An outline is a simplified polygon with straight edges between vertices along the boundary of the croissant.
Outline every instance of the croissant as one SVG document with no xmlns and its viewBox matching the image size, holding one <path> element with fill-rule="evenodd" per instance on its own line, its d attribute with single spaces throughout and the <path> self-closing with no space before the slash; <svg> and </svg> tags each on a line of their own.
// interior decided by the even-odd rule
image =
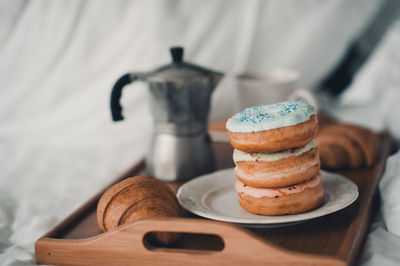
<svg viewBox="0 0 400 266">
<path fill-rule="evenodd" d="M 98 203 L 97 208 L 97 219 L 99 227 L 103 231 L 107 231 L 124 224 L 151 217 L 177 217 L 181 214 L 179 204 L 175 195 L 169 187 L 161 181 L 153 178 L 141 176 L 127 178 L 111 187 L 103 194 Z M 153 234 L 156 241 L 166 245 L 174 243 L 178 238 L 178 234 L 157 232 Z"/>
<path fill-rule="evenodd" d="M 322 128 L 316 138 L 319 149 L 321 164 L 322 168 L 333 169 L 341 169 L 346 168 L 355 169 L 365 167 L 371 167 L 374 163 L 377 157 L 379 146 L 379 141 L 376 135 L 368 129 L 358 126 L 346 124 L 340 124 L 336 123 Z"/>
</svg>

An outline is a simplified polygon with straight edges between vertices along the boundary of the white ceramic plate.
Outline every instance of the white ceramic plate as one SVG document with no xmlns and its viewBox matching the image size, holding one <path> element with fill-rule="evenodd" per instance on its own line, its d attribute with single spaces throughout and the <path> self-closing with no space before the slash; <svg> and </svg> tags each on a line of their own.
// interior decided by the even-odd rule
<svg viewBox="0 0 400 266">
<path fill-rule="evenodd" d="M 236 180 L 234 169 L 230 168 L 196 178 L 182 185 L 178 191 L 177 195 L 179 202 L 183 208 L 195 214 L 203 217 L 221 221 L 236 223 L 251 227 L 274 227 L 287 226 L 296 223 L 302 222 L 338 211 L 348 206 L 356 200 L 359 194 L 357 186 L 350 180 L 337 174 L 322 171 L 322 177 L 325 194 L 323 204 L 317 209 L 307 212 L 294 215 L 270 216 L 256 215 L 248 212 L 239 206 L 237 193 L 234 187 Z"/>
</svg>

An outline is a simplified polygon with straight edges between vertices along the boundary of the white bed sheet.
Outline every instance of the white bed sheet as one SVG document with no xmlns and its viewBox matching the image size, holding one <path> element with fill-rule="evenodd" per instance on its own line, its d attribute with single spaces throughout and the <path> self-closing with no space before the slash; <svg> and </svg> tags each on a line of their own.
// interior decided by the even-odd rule
<svg viewBox="0 0 400 266">
<path fill-rule="evenodd" d="M 191 61 L 226 72 L 227 76 L 214 94 L 211 117 L 217 119 L 236 111 L 238 104 L 232 75 L 246 69 L 273 67 L 290 67 L 298 69 L 302 75 L 302 86 L 311 87 L 332 69 L 348 46 L 368 23 L 382 1 L 339 0 L 319 1 L 130 1 L 39 1 L 1 0 L 0 5 L 0 177 L 0 265 L 29 265 L 34 263 L 34 241 L 56 224 L 116 176 L 140 159 L 145 152 L 152 125 L 147 98 L 148 92 L 143 84 L 127 87 L 122 99 L 126 121 L 119 123 L 111 123 L 108 107 L 110 89 L 117 78 L 126 71 L 150 69 L 170 61 L 167 48 L 175 43 L 187 47 L 186 57 Z M 377 260 L 396 261 L 395 252 L 392 257 L 380 252 L 376 240 L 386 243 L 397 243 L 396 236 L 380 228 L 369 235 L 364 260 L 366 265 Z"/>
<path fill-rule="evenodd" d="M 400 139 L 400 48 L 400 19 L 391 27 L 369 60 L 356 76 L 354 81 L 340 98 L 338 102 L 329 108 L 332 114 L 342 121 L 363 125 L 379 131 L 388 130 L 398 143 Z M 362 265 L 399 265 L 400 257 L 400 195 L 399 191 L 400 183 L 400 151 L 388 158 L 385 172 L 379 184 L 379 189 L 382 202 L 380 212 L 370 230 L 361 259 Z"/>
</svg>

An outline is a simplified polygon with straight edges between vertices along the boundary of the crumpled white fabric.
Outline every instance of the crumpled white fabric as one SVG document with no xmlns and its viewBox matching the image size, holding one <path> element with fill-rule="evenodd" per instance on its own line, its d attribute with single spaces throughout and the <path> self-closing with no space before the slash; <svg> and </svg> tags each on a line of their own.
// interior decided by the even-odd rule
<svg viewBox="0 0 400 266">
<path fill-rule="evenodd" d="M 142 83 L 128 86 L 124 92 L 122 101 L 126 121 L 112 124 L 108 108 L 110 89 L 117 78 L 128 71 L 146 71 L 169 62 L 168 46 L 179 44 L 186 48 L 185 58 L 190 61 L 222 71 L 228 75 L 214 93 L 211 118 L 220 118 L 232 113 L 238 101 L 232 75 L 245 69 L 273 67 L 294 67 L 302 73 L 302 86 L 312 86 L 332 69 L 348 46 L 366 26 L 382 2 L 374 0 L 282 1 L 269 0 L 231 1 L 179 1 L 175 0 L 111 1 L 95 1 L 1 0 L 0 5 L 0 198 L 0 265 L 34 264 L 34 241 L 55 225 L 123 171 L 139 160 L 145 153 L 152 125 L 148 102 L 148 91 Z"/>
<path fill-rule="evenodd" d="M 379 212 L 376 218 L 370 229 L 370 232 L 368 236 L 365 244 L 363 250 L 359 263 L 360 265 L 367 266 L 383 265 L 388 266 L 395 266 L 399 264 L 399 256 L 398 252 L 400 249 L 400 236 L 399 236 L 387 231 L 385 224 Z"/>
<path fill-rule="evenodd" d="M 400 138 L 400 96 L 400 21 L 397 21 L 389 30 L 370 59 L 357 75 L 354 82 L 342 95 L 338 105 L 334 106 L 331 110 L 340 120 L 364 125 L 379 131 L 388 130 L 398 142 Z M 396 185 L 400 185 L 400 151 L 388 160 L 385 173 L 380 183 L 380 189 L 382 200 L 382 207 L 383 217 L 389 231 L 400 236 L 400 193 L 396 193 Z"/>
<path fill-rule="evenodd" d="M 354 81 L 341 96 L 338 102 L 328 108 L 340 120 L 363 125 L 378 131 L 388 130 L 396 141 L 400 140 L 400 51 L 400 20 L 392 25 L 368 61 L 359 72 Z M 400 257 L 400 194 L 397 190 L 400 186 L 400 151 L 388 158 L 385 172 L 379 184 L 380 195 L 382 200 L 380 214 L 376 222 L 372 227 L 365 246 L 361 261 L 363 265 L 399 265 Z"/>
<path fill-rule="evenodd" d="M 400 152 L 398 152 L 389 158 L 387 162 L 385 173 L 381 180 L 379 184 L 379 188 L 381 192 L 381 197 L 382 201 L 381 208 L 383 218 L 387 227 L 388 231 L 398 236 L 400 240 L 400 195 L 399 191 L 400 185 Z M 397 246 L 400 246 L 400 241 L 399 241 Z"/>
<path fill-rule="evenodd" d="M 338 118 L 344 121 L 361 124 L 376 130 L 381 131 L 387 129 L 391 132 L 396 139 L 400 140 L 400 122 L 400 107 L 399 103 L 400 99 L 400 49 L 398 49 L 400 42 L 400 20 L 392 25 L 366 64 L 357 74 L 353 82 L 345 92 L 341 95 L 338 105 L 334 105 L 331 112 L 336 114 Z"/>
</svg>

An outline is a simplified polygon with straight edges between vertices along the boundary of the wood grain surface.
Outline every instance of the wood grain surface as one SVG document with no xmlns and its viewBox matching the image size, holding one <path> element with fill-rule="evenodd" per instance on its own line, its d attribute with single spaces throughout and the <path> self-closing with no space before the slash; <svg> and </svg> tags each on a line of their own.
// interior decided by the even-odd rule
<svg viewBox="0 0 400 266">
<path fill-rule="evenodd" d="M 36 242 L 36 259 L 39 264 L 76 264 L 89 265 L 93 263 L 93 259 L 97 259 L 96 264 L 107 262 L 114 265 L 121 264 L 142 265 L 151 264 L 178 265 L 182 263 L 224 265 L 236 265 L 244 262 L 256 264 L 269 262 L 273 265 L 284 265 L 296 262 L 296 265 L 354 265 L 364 240 L 370 222 L 376 188 L 391 147 L 390 137 L 384 134 L 380 136 L 380 160 L 369 169 L 341 173 L 357 184 L 360 194 L 359 199 L 349 207 L 341 211 L 300 224 L 282 228 L 264 229 L 245 229 L 236 225 L 204 219 L 189 213 L 184 214 L 192 220 L 179 218 L 130 224 L 103 234 L 96 223 L 96 206 L 99 198 L 106 189 L 101 191 L 52 230 Z M 164 231 L 189 232 L 171 249 L 156 247 L 162 251 L 156 255 L 162 254 L 159 261 L 148 249 L 143 249 L 143 236 L 148 231 Z M 232 156 L 232 149 L 228 143 L 215 142 L 214 146 L 218 169 L 233 167 Z M 111 185 L 127 177 L 137 175 L 145 175 L 144 162 L 140 162 L 111 183 Z M 181 184 L 169 184 L 176 190 Z M 221 241 L 220 237 L 225 245 L 221 252 Z"/>
</svg>

